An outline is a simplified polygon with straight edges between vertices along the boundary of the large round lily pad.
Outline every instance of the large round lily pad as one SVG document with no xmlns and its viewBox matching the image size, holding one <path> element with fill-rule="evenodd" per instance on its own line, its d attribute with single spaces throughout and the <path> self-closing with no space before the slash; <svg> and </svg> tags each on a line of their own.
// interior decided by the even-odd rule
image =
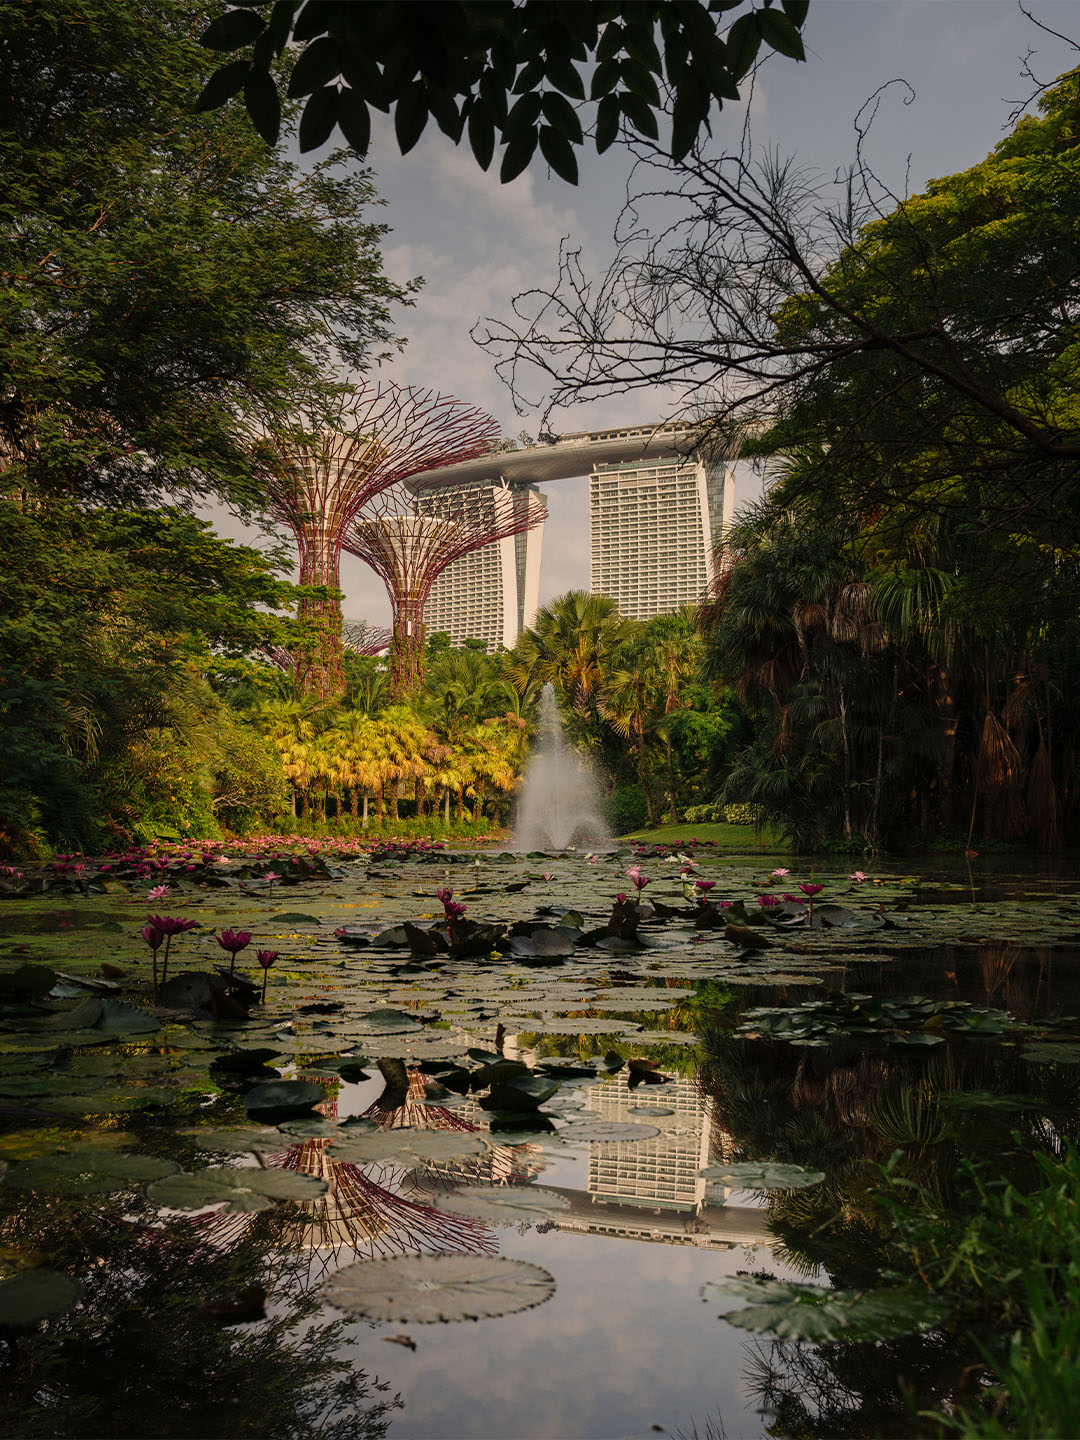
<svg viewBox="0 0 1080 1440">
<path fill-rule="evenodd" d="M 324 1180 L 282 1169 L 247 1167 L 243 1168 L 213 1167 L 194 1173 L 175 1174 L 148 1186 L 146 1195 L 155 1204 L 173 1209 L 197 1210 L 225 1202 L 229 1212 L 250 1213 L 269 1209 L 279 1200 L 310 1201 L 325 1193 L 328 1187 Z"/>
<path fill-rule="evenodd" d="M 478 1135 L 464 1132 L 410 1128 L 351 1135 L 347 1132 L 330 1140 L 330 1152 L 333 1159 L 362 1164 L 388 1160 L 406 1163 L 446 1164 L 456 1160 L 475 1157 L 487 1152 L 488 1146 Z"/>
<path fill-rule="evenodd" d="M 722 1162 L 699 1170 L 699 1177 L 736 1189 L 767 1191 L 805 1189 L 818 1185 L 825 1179 L 824 1172 L 816 1171 L 801 1166 L 776 1162 Z"/>
<path fill-rule="evenodd" d="M 556 1192 L 528 1185 L 509 1186 L 480 1186 L 466 1187 L 439 1198 L 438 1208 L 457 1214 L 508 1224 L 545 1217 L 569 1207 L 569 1200 Z"/>
<path fill-rule="evenodd" d="M 118 1191 L 175 1174 L 179 1167 L 173 1161 L 156 1156 L 119 1153 L 104 1146 L 80 1144 L 67 1153 L 54 1153 L 11 1165 L 4 1182 L 14 1188 L 66 1195 L 95 1195 Z"/>
<path fill-rule="evenodd" d="M 549 1299 L 556 1289 L 553 1277 L 539 1266 L 524 1261 L 498 1257 L 444 1254 L 418 1257 L 399 1257 L 358 1262 L 336 1272 L 322 1291 L 330 1304 L 350 1315 L 398 1323 L 432 1323 L 497 1317 L 529 1309 Z"/>
<path fill-rule="evenodd" d="M 588 1119 L 569 1123 L 559 1131 L 560 1138 L 570 1142 L 609 1143 L 624 1143 L 647 1140 L 656 1136 L 660 1133 L 656 1126 L 640 1122 Z"/>
<path fill-rule="evenodd" d="M 29 1325 L 62 1312 L 77 1302 L 81 1293 L 80 1282 L 60 1272 L 45 1268 L 38 1268 L 25 1271 L 0 1282 L 0 1325 Z"/>
<path fill-rule="evenodd" d="M 745 1276 L 705 1284 L 700 1291 L 704 1300 L 713 1301 L 737 1297 L 754 1302 L 744 1309 L 722 1313 L 721 1317 L 737 1327 L 782 1338 L 823 1343 L 869 1341 L 882 1341 L 934 1329 L 948 1314 L 948 1307 L 941 1301 L 925 1293 L 893 1289 L 832 1291 L 813 1285 Z"/>
<path fill-rule="evenodd" d="M 249 1113 L 284 1114 L 288 1113 L 299 1114 L 327 1100 L 327 1092 L 323 1087 L 303 1081 L 274 1081 L 256 1086 L 245 1095 L 245 1106 Z"/>
<path fill-rule="evenodd" d="M 275 1127 L 254 1126 L 214 1129 L 189 1128 L 180 1132 L 186 1137 L 192 1139 L 198 1148 L 231 1153 L 275 1152 L 287 1148 L 289 1143 Z"/>
</svg>

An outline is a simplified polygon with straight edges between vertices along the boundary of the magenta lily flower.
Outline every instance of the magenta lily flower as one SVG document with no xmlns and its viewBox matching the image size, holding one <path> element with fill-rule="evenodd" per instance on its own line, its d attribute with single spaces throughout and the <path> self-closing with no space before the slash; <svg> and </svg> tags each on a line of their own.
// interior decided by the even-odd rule
<svg viewBox="0 0 1080 1440">
<path fill-rule="evenodd" d="M 156 1003 L 158 984 L 158 978 L 157 959 L 158 951 L 165 939 L 164 933 L 156 925 L 147 923 L 140 931 L 140 935 L 151 949 L 153 973 L 152 989 L 153 997 Z"/>
<path fill-rule="evenodd" d="M 758 897 L 758 904 L 767 909 L 774 908 L 782 903 L 779 896 L 768 894 L 763 894 Z"/>
<path fill-rule="evenodd" d="M 824 887 L 820 884 L 808 882 L 804 882 L 799 884 L 799 888 L 808 898 L 808 926 L 812 926 L 813 906 L 813 902 L 814 898 L 817 894 L 821 893 Z"/>
<path fill-rule="evenodd" d="M 148 893 L 147 900 L 154 901 L 163 899 L 171 893 L 171 888 L 167 883 L 153 887 Z"/>
<path fill-rule="evenodd" d="M 250 944 L 252 937 L 250 932 L 235 931 L 230 928 L 221 931 L 216 940 L 220 947 L 230 953 L 231 959 L 229 976 L 233 978 L 235 969 L 236 955 Z"/>
<path fill-rule="evenodd" d="M 280 954 L 276 951 L 265 949 L 257 949 L 255 957 L 264 970 L 264 976 L 260 1003 L 265 1004 L 265 999 L 269 969 Z"/>
<path fill-rule="evenodd" d="M 161 984 L 167 981 L 167 969 L 172 939 L 174 935 L 178 935 L 197 928 L 199 922 L 178 917 L 169 917 L 157 915 L 147 916 L 148 925 L 161 933 L 165 938 L 165 948 L 162 965 Z M 155 1000 L 157 991 L 156 974 L 155 976 Z"/>
</svg>

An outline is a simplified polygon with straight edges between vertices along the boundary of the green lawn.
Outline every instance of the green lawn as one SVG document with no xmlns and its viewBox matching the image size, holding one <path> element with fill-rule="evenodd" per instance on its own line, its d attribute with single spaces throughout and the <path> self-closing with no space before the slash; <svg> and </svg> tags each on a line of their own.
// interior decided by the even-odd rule
<svg viewBox="0 0 1080 1440">
<path fill-rule="evenodd" d="M 754 826 L 699 822 L 695 824 L 685 823 L 638 830 L 620 838 L 662 844 L 682 844 L 694 838 L 715 843 L 717 847 L 731 853 L 786 853 L 789 848 L 782 837 L 767 828 L 756 830 Z"/>
</svg>

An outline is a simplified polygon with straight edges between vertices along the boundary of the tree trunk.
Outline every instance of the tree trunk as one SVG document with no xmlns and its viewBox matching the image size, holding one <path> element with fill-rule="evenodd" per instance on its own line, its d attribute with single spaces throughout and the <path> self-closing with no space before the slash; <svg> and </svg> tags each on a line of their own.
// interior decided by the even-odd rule
<svg viewBox="0 0 1080 1440">
<path fill-rule="evenodd" d="M 369 811 L 369 797 L 367 791 L 365 790 L 362 801 L 362 816 L 361 825 L 364 830 L 368 829 Z"/>
<path fill-rule="evenodd" d="M 852 769 L 845 693 L 842 685 L 838 688 L 843 756 L 843 824 L 845 840 L 851 841 L 852 833 L 850 805 L 851 793 L 851 773 Z"/>
<path fill-rule="evenodd" d="M 958 722 L 956 701 L 952 691 L 951 677 L 945 666 L 937 666 L 931 671 L 930 682 L 932 702 L 943 731 L 943 745 L 940 778 L 940 823 L 945 836 L 952 836 L 955 828 L 955 793 L 954 789 Z"/>
<path fill-rule="evenodd" d="M 451 793 L 448 786 L 444 792 L 444 824 L 449 828 L 450 820 L 450 809 Z"/>
<path fill-rule="evenodd" d="M 665 734 L 670 798 L 670 818 L 672 824 L 678 824 L 678 811 L 677 788 L 670 734 Z"/>
</svg>

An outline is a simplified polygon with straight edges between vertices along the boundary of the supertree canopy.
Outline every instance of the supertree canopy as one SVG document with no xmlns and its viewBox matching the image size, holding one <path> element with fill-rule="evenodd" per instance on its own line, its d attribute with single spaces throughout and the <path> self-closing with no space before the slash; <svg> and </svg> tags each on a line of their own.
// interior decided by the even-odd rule
<svg viewBox="0 0 1080 1440">
<path fill-rule="evenodd" d="M 369 625 L 365 622 L 343 622 L 341 629 L 342 649 L 360 657 L 374 657 L 390 649 L 392 633 L 387 627 Z M 280 645 L 266 645 L 261 650 L 261 656 L 289 676 L 295 694 L 300 695 L 314 688 L 305 667 L 310 665 L 313 657 L 302 647 L 290 648 Z"/>
<path fill-rule="evenodd" d="M 393 635 L 390 653 L 390 689 L 396 699 L 419 689 L 424 675 L 424 611 L 436 580 L 454 561 L 486 545 L 529 530 L 546 520 L 547 510 L 536 494 L 501 483 L 478 486 L 440 485 L 436 479 L 419 485 L 398 484 L 373 497 L 345 532 L 344 547 L 366 563 L 384 580 L 391 603 Z"/>
<path fill-rule="evenodd" d="M 498 424 L 485 412 L 429 390 L 366 382 L 302 408 L 286 421 L 274 420 L 265 425 L 255 444 L 256 462 L 267 488 L 272 514 L 293 530 L 299 550 L 301 586 L 333 592 L 339 591 L 342 540 L 345 530 L 377 495 L 413 476 L 485 454 L 498 437 Z M 342 689 L 342 623 L 339 597 L 333 593 L 303 601 L 300 615 L 311 622 L 313 657 L 302 669 L 305 688 L 326 698 Z"/>
</svg>

